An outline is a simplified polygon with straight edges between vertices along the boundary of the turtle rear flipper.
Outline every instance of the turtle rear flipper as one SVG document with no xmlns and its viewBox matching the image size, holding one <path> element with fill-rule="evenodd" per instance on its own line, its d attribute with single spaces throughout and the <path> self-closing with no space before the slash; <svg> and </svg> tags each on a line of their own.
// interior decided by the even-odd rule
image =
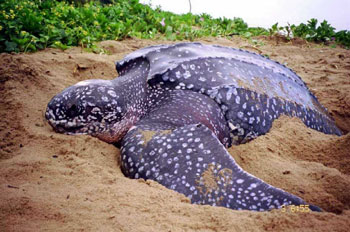
<svg viewBox="0 0 350 232">
<path fill-rule="evenodd" d="M 245 210 L 264 211 L 276 208 L 280 208 L 284 205 L 308 205 L 305 201 L 298 197 L 270 185 L 242 170 L 210 129 L 201 124 L 193 124 L 173 129 L 169 124 L 163 123 L 149 125 L 140 121 L 138 125 L 132 128 L 123 139 L 122 146 L 122 169 L 125 175 L 131 178 L 151 179 L 190 198 L 192 203 L 226 207 L 232 209 Z M 311 210 L 320 211 L 317 206 L 309 206 Z"/>
</svg>

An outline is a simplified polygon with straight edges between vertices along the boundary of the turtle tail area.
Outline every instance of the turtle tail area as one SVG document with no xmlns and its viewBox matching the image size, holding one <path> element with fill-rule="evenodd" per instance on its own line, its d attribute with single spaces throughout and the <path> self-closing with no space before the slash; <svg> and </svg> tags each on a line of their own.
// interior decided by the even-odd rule
<svg viewBox="0 0 350 232">
<path fill-rule="evenodd" d="M 308 204 L 300 198 L 270 185 L 242 170 L 210 129 L 201 124 L 194 124 L 176 128 L 171 128 L 165 124 L 151 125 L 141 123 L 131 129 L 125 137 L 122 143 L 122 169 L 124 174 L 131 178 L 151 179 L 190 198 L 192 203 L 225 207 L 236 210 L 267 211 L 273 209 L 287 210 L 288 207 L 296 207 L 300 210 L 311 211 L 322 211 L 319 207 Z"/>
</svg>

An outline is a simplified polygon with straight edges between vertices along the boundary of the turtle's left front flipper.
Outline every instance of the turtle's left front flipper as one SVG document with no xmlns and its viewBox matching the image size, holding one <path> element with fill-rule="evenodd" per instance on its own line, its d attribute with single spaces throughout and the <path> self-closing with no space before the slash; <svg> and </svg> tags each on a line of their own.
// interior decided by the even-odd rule
<svg viewBox="0 0 350 232">
<path fill-rule="evenodd" d="M 192 203 L 219 206 L 235 209 L 242 209 L 258 211 L 263 211 L 282 207 L 282 205 L 308 205 L 305 201 L 298 197 L 274 187 L 251 175 L 240 168 L 211 130 L 201 124 L 194 124 L 176 128 L 172 128 L 171 124 L 154 123 L 150 124 L 140 122 L 127 133 L 122 143 L 122 169 L 125 175 L 132 178 L 141 178 L 154 180 L 167 187 L 183 194 L 190 198 Z M 310 206 L 310 210 L 320 211 L 320 207 Z"/>
</svg>

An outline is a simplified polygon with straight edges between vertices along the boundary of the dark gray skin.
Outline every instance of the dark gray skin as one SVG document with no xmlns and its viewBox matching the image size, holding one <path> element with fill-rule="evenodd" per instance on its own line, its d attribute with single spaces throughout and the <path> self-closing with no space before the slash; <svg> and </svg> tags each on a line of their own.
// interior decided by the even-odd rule
<svg viewBox="0 0 350 232">
<path fill-rule="evenodd" d="M 47 107 L 46 118 L 56 132 L 68 134 L 88 134 L 110 143 L 121 143 L 122 172 L 128 177 L 154 180 L 167 187 L 183 194 L 190 198 L 192 203 L 226 207 L 231 209 L 261 211 L 280 208 L 284 205 L 308 205 L 311 210 L 320 211 L 319 207 L 308 204 L 300 198 L 270 185 L 242 170 L 226 150 L 232 144 L 243 143 L 268 132 L 273 121 L 282 114 L 299 117 L 307 126 L 325 133 L 341 134 L 332 119 L 296 74 L 289 69 L 273 61 L 252 53 L 224 47 L 203 45 L 196 43 L 184 43 L 173 45 L 161 45 L 142 49 L 130 54 L 117 64 L 118 78 L 111 80 L 90 80 L 81 82 L 66 89 L 51 100 Z"/>
</svg>

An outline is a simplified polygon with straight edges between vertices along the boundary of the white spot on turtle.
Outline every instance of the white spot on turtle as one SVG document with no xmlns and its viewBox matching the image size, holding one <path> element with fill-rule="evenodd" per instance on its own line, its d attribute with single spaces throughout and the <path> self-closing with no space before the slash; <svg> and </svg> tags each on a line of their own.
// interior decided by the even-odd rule
<svg viewBox="0 0 350 232">
<path fill-rule="evenodd" d="M 181 74 L 180 71 L 177 71 L 175 74 L 176 78 L 179 78 L 177 79 L 181 78 Z"/>
<path fill-rule="evenodd" d="M 187 79 L 191 77 L 191 75 L 189 71 L 186 71 L 183 76 L 185 80 L 186 79 Z"/>
<path fill-rule="evenodd" d="M 235 100 L 236 104 L 240 104 L 240 96 L 236 96 Z"/>
<path fill-rule="evenodd" d="M 198 80 L 202 82 L 205 82 L 207 80 L 203 77 L 199 77 L 199 79 Z"/>
<path fill-rule="evenodd" d="M 111 90 L 108 90 L 107 92 L 110 96 L 115 97 L 117 97 L 117 93 L 116 95 L 115 91 Z"/>
</svg>

